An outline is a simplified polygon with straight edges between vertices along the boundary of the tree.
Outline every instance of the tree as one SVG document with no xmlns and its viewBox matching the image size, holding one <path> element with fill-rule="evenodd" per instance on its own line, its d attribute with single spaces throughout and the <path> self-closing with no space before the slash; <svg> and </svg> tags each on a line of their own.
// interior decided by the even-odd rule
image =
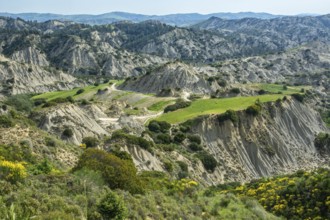
<svg viewBox="0 0 330 220">
<path fill-rule="evenodd" d="M 114 193 L 112 192 L 110 192 L 106 194 L 106 195 L 100 202 L 97 207 L 99 212 L 105 220 L 106 219 L 113 219 L 120 220 L 125 219 L 127 211 L 122 200 Z"/>
<path fill-rule="evenodd" d="M 105 152 L 105 151 L 93 148 L 89 148 L 82 154 L 76 166 L 73 170 L 76 171 L 85 168 L 100 172 L 104 180 L 108 184 L 111 189 L 121 189 L 126 190 L 132 193 L 142 193 L 143 189 L 141 185 L 141 182 L 137 175 L 137 170 L 134 164 L 131 160 L 122 159 L 110 153 Z"/>
<path fill-rule="evenodd" d="M 90 137 L 85 137 L 82 139 L 82 143 L 86 145 L 86 148 L 89 148 L 96 147 L 99 143 L 98 139 L 94 137 L 92 137 L 88 136 Z"/>
</svg>

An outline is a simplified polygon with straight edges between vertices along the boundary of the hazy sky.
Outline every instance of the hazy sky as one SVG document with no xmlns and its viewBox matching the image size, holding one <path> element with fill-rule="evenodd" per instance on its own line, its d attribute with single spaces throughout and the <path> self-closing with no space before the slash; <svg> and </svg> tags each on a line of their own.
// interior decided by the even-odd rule
<svg viewBox="0 0 330 220">
<path fill-rule="evenodd" d="M 14 13 L 29 12 L 33 12 L 69 14 L 100 14 L 113 11 L 122 11 L 136 13 L 147 14 L 151 15 L 153 14 L 188 13 L 197 12 L 203 14 L 217 12 L 240 12 L 244 11 L 261 12 L 266 12 L 276 14 L 281 14 L 290 15 L 303 13 L 330 14 L 330 0 L 0 0 L 0 12 L 9 12 Z"/>
</svg>

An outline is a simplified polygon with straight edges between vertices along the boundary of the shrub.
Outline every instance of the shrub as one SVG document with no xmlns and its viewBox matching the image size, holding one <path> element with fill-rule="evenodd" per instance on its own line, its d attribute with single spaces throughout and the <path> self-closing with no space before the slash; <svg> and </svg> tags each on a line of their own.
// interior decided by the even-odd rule
<svg viewBox="0 0 330 220">
<path fill-rule="evenodd" d="M 185 139 L 186 138 L 185 134 L 184 134 L 180 132 L 181 133 L 177 133 L 174 137 L 174 141 L 178 143 L 182 143 Z"/>
<path fill-rule="evenodd" d="M 160 126 L 157 121 L 151 121 L 148 126 L 148 129 L 153 132 L 157 132 L 156 133 L 160 132 Z"/>
<path fill-rule="evenodd" d="M 66 99 L 68 102 L 73 103 L 75 102 L 72 96 L 68 96 Z"/>
<path fill-rule="evenodd" d="M 87 100 L 86 99 L 82 99 L 81 102 L 82 105 L 88 105 L 89 104 Z"/>
<path fill-rule="evenodd" d="M 201 139 L 199 135 L 189 135 L 188 137 L 189 141 L 197 144 L 201 144 Z"/>
<path fill-rule="evenodd" d="M 164 164 L 164 167 L 166 171 L 171 172 L 173 171 L 173 165 L 170 161 L 166 161 L 162 164 Z"/>
<path fill-rule="evenodd" d="M 208 153 L 204 151 L 198 154 L 198 158 L 200 159 L 206 170 L 213 172 L 214 172 L 215 169 L 217 165 L 217 162 L 213 156 Z"/>
<path fill-rule="evenodd" d="M 157 135 L 156 140 L 157 143 L 164 144 L 170 144 L 171 142 L 171 136 L 168 134 L 162 134 L 164 133 Z"/>
<path fill-rule="evenodd" d="M 6 115 L 0 115 L 0 127 L 5 128 L 13 127 L 15 125 L 12 119 Z"/>
<path fill-rule="evenodd" d="M 141 185 L 141 182 L 137 175 L 137 170 L 134 164 L 131 160 L 125 160 L 121 159 L 114 155 L 98 149 L 93 148 L 89 148 L 83 153 L 79 159 L 77 164 L 73 171 L 81 170 L 81 169 L 85 168 L 100 172 L 105 182 L 113 189 L 121 189 L 126 190 L 132 193 L 142 193 L 143 189 Z"/>
<path fill-rule="evenodd" d="M 236 111 L 232 110 L 227 110 L 224 114 L 218 115 L 218 119 L 219 123 L 222 123 L 227 120 L 231 120 L 234 124 L 237 124 L 239 120 L 238 116 Z"/>
<path fill-rule="evenodd" d="M 45 141 L 46 146 L 53 147 L 57 146 L 56 145 L 56 143 L 54 139 L 49 137 L 47 137 L 46 136 Z"/>
<path fill-rule="evenodd" d="M 34 100 L 34 104 L 35 106 L 39 106 L 46 103 L 47 102 L 46 99 L 42 98 L 40 99 L 36 99 Z"/>
<path fill-rule="evenodd" d="M 51 172 L 53 169 L 53 167 L 47 159 L 43 160 L 42 162 L 38 164 L 33 167 L 32 172 L 34 175 L 43 174 L 47 174 L 51 173 Z"/>
<path fill-rule="evenodd" d="M 240 93 L 240 89 L 238 88 L 232 88 L 230 91 L 231 93 L 238 94 Z"/>
<path fill-rule="evenodd" d="M 257 116 L 261 111 L 261 106 L 257 104 L 254 104 L 250 106 L 245 110 L 246 113 L 250 115 Z"/>
<path fill-rule="evenodd" d="M 178 110 L 179 109 L 189 107 L 191 104 L 191 102 L 189 102 L 180 100 L 175 103 L 175 104 L 167 106 L 164 110 L 164 114 L 165 113 Z"/>
<path fill-rule="evenodd" d="M 325 150 L 330 150 L 330 135 L 327 133 L 319 133 L 316 137 L 314 141 L 314 142 L 316 149 L 320 151 Z"/>
<path fill-rule="evenodd" d="M 116 194 L 112 192 L 108 192 L 102 199 L 97 206 L 98 211 L 102 216 L 105 219 L 110 219 L 121 220 L 126 218 L 127 214 L 127 210 L 123 202 Z"/>
<path fill-rule="evenodd" d="M 228 86 L 227 85 L 227 82 L 225 80 L 221 79 L 220 79 L 217 81 L 219 86 L 224 87 Z"/>
<path fill-rule="evenodd" d="M 13 106 L 17 111 L 26 112 L 30 113 L 33 107 L 33 101 L 30 100 L 31 96 L 29 95 L 23 94 L 19 94 L 21 95 L 15 95 L 10 97 L 6 100 L 6 104 L 10 106 Z"/>
<path fill-rule="evenodd" d="M 82 139 L 82 143 L 86 145 L 86 148 L 89 148 L 96 147 L 99 143 L 98 139 L 94 137 L 92 137 L 88 136 L 90 137 L 85 137 Z"/>
<path fill-rule="evenodd" d="M 181 170 L 181 171 L 188 172 L 188 167 L 187 163 L 186 163 L 182 161 L 177 161 L 177 163 L 179 166 Z"/>
<path fill-rule="evenodd" d="M 193 151 L 199 151 L 203 150 L 202 146 L 198 144 L 193 142 L 194 143 L 191 143 L 188 147 Z"/>
<path fill-rule="evenodd" d="M 302 94 L 297 93 L 290 95 L 297 100 L 297 101 L 302 102 L 304 101 L 304 97 L 306 97 Z"/>
<path fill-rule="evenodd" d="M 65 128 L 65 129 L 62 134 L 63 136 L 67 138 L 71 138 L 73 136 L 73 132 L 71 128 Z"/>
<path fill-rule="evenodd" d="M 258 91 L 259 96 L 260 95 L 263 95 L 267 93 L 268 92 L 262 89 Z"/>
<path fill-rule="evenodd" d="M 154 120 L 149 123 L 148 128 L 150 131 L 158 133 L 158 132 L 162 132 L 163 133 L 168 132 L 171 127 L 171 124 L 167 123 L 169 122 L 161 121 L 156 121 Z"/>
<path fill-rule="evenodd" d="M 46 102 L 42 107 L 43 108 L 55 106 L 57 105 L 57 103 L 53 101 L 48 101 L 50 102 Z"/>
<path fill-rule="evenodd" d="M 17 162 L 13 162 L 4 160 L 0 160 L 0 179 L 3 179 L 10 182 L 15 183 L 24 179 L 27 175 L 26 169 L 23 163 Z"/>
<path fill-rule="evenodd" d="M 78 95 L 84 93 L 86 91 L 83 89 L 79 89 L 76 93 L 75 95 Z"/>
<path fill-rule="evenodd" d="M 139 137 L 125 133 L 121 130 L 117 130 L 119 131 L 115 131 L 112 135 L 111 140 L 123 140 L 129 145 L 136 145 L 142 148 L 151 152 L 152 150 L 153 143 L 148 141 L 141 137 Z"/>
</svg>

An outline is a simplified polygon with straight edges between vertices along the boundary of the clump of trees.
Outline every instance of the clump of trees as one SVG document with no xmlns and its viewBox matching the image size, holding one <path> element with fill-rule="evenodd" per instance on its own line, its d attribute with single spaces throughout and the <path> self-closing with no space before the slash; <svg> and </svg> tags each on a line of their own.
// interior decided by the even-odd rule
<svg viewBox="0 0 330 220">
<path fill-rule="evenodd" d="M 81 156 L 74 170 L 75 171 L 85 168 L 96 171 L 100 172 L 104 180 L 109 186 L 112 189 L 121 189 L 126 190 L 132 193 L 143 193 L 143 187 L 141 186 L 141 182 L 137 175 L 137 170 L 132 160 L 121 159 L 113 154 L 105 152 L 105 151 L 93 148 L 88 148 Z"/>
<path fill-rule="evenodd" d="M 179 109 L 185 108 L 190 106 L 191 104 L 191 102 L 180 100 L 178 100 L 175 104 L 167 106 L 164 110 L 164 114 L 165 113 L 178 110 Z"/>
</svg>

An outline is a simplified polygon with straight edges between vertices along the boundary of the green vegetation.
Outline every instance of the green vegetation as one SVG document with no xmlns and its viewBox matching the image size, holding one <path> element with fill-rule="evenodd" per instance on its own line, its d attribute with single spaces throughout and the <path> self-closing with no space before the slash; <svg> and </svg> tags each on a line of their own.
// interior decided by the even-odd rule
<svg viewBox="0 0 330 220">
<path fill-rule="evenodd" d="M 110 140 L 106 141 L 109 143 L 125 143 L 130 146 L 138 146 L 145 150 L 152 151 L 153 143 L 146 140 L 142 137 L 137 137 L 133 135 L 128 134 L 122 130 L 120 130 L 113 132 L 113 133 Z"/>
<path fill-rule="evenodd" d="M 330 110 L 325 110 L 327 111 L 321 112 L 321 114 L 322 118 L 324 122 L 325 122 L 328 127 L 330 127 Z"/>
<path fill-rule="evenodd" d="M 157 112 L 162 110 L 167 106 L 173 103 L 173 100 L 163 100 L 165 101 L 160 101 L 153 104 L 147 108 L 148 110 L 153 111 L 157 111 Z"/>
<path fill-rule="evenodd" d="M 82 140 L 82 144 L 85 144 L 86 146 L 86 148 L 90 148 L 97 147 L 98 143 L 99 145 L 99 140 L 97 138 L 88 136 L 89 137 L 84 137 Z"/>
<path fill-rule="evenodd" d="M 289 95 L 295 93 L 299 93 L 303 90 L 302 89 L 306 90 L 312 88 L 309 86 L 292 86 L 277 84 L 252 84 L 252 88 L 263 90 L 269 93 L 277 94 L 281 93 L 282 94 Z"/>
<path fill-rule="evenodd" d="M 140 183 L 141 182 L 137 176 L 137 171 L 132 161 L 122 159 L 110 153 L 97 149 L 89 148 L 82 154 L 74 170 L 77 171 L 83 169 L 90 169 L 99 172 L 102 176 L 105 181 L 111 189 L 121 189 L 126 190 L 132 193 L 140 193 L 144 191 Z"/>
<path fill-rule="evenodd" d="M 164 114 L 157 118 L 157 120 L 162 121 L 166 121 L 172 124 L 177 124 L 202 115 L 219 114 L 223 113 L 230 109 L 234 110 L 234 111 L 246 109 L 248 107 L 254 104 L 258 100 L 263 103 L 266 102 L 275 101 L 280 98 L 283 98 L 284 95 L 278 94 L 271 95 L 266 95 L 246 97 L 240 97 L 217 99 L 207 99 L 197 100 L 193 102 L 189 107 L 172 112 Z"/>
<path fill-rule="evenodd" d="M 33 103 L 30 99 L 31 97 L 31 95 L 21 94 L 22 95 L 17 95 L 11 96 L 7 99 L 5 103 L 10 106 L 14 107 L 17 111 L 25 112 L 27 113 L 31 112 L 32 109 L 34 104 Z"/>
<path fill-rule="evenodd" d="M 318 150 L 322 152 L 323 151 L 330 151 L 330 134 L 326 133 L 319 133 L 315 139 L 314 142 L 315 146 Z"/>
<path fill-rule="evenodd" d="M 292 94 L 290 95 L 298 101 L 301 102 L 303 102 L 305 97 L 303 94 L 297 93 Z"/>
<path fill-rule="evenodd" d="M 178 110 L 179 109 L 181 109 L 189 107 L 191 104 L 191 102 L 184 101 L 182 100 L 178 100 L 175 104 L 167 106 L 164 110 L 164 113 L 166 113 Z"/>
<path fill-rule="evenodd" d="M 126 207 L 125 207 L 123 202 L 115 193 L 111 192 L 110 192 L 105 195 L 105 196 L 100 202 L 97 207 L 100 213 L 104 219 L 109 219 L 120 220 L 125 219 L 127 213 Z"/>
<path fill-rule="evenodd" d="M 238 116 L 236 111 L 230 109 L 225 112 L 225 113 L 218 115 L 218 119 L 219 123 L 222 123 L 227 120 L 231 120 L 236 126 L 239 120 Z"/>
<path fill-rule="evenodd" d="M 283 216 L 288 219 L 330 219 L 330 171 L 325 169 L 318 169 L 318 170 L 311 172 L 298 171 L 296 174 L 288 176 L 283 176 L 253 181 L 247 184 L 238 187 L 233 191 L 240 196 L 248 196 L 257 199 L 262 206 L 267 210 L 279 216 Z"/>
<path fill-rule="evenodd" d="M 245 110 L 246 113 L 250 115 L 257 116 L 259 113 L 260 115 L 261 109 L 262 111 L 262 106 L 259 104 L 254 104 L 250 106 Z"/>
<path fill-rule="evenodd" d="M 104 83 L 106 84 L 101 84 L 97 86 L 92 85 L 82 88 L 76 88 L 71 90 L 59 91 L 44 93 L 40 95 L 33 96 L 32 99 L 33 100 L 44 99 L 48 102 L 58 98 L 66 98 L 70 96 L 74 98 L 75 100 L 81 98 L 87 94 L 96 94 L 96 93 L 99 89 L 103 89 L 107 87 L 108 85 L 108 83 Z"/>
<path fill-rule="evenodd" d="M 73 136 L 73 132 L 71 128 L 65 128 L 62 134 L 63 136 L 67 138 L 71 138 Z"/>
<path fill-rule="evenodd" d="M 164 133 L 168 132 L 171 127 L 171 124 L 168 123 L 164 121 L 158 121 L 152 120 L 148 125 L 148 129 L 153 132 L 157 133 L 161 132 Z"/>
<path fill-rule="evenodd" d="M 214 172 L 215 169 L 218 163 L 217 162 L 213 156 L 208 153 L 204 151 L 198 154 L 198 158 L 200 159 L 204 166 L 206 170 L 213 172 Z"/>
</svg>

